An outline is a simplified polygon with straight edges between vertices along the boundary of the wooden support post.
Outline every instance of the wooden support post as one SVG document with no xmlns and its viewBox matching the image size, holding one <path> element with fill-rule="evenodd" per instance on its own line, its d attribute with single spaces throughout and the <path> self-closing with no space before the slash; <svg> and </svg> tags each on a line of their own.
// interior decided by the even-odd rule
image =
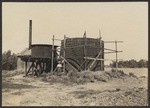
<svg viewBox="0 0 150 108">
<path fill-rule="evenodd" d="M 44 62 L 44 69 L 46 73 L 46 62 Z"/>
<path fill-rule="evenodd" d="M 26 77 L 30 71 L 31 68 L 34 67 L 34 63 L 33 61 L 26 74 Z"/>
<path fill-rule="evenodd" d="M 65 72 L 65 48 L 66 40 L 66 36 L 64 34 L 64 43 L 63 56 L 64 56 L 63 59 L 64 57 L 63 62 L 63 72 Z"/>
<path fill-rule="evenodd" d="M 31 69 L 32 67 L 32 74 L 34 71 L 34 67 L 32 65 Z"/>
<path fill-rule="evenodd" d="M 42 62 L 40 61 L 39 65 L 40 67 L 40 74 L 44 73 L 43 72 Z"/>
<path fill-rule="evenodd" d="M 101 35 L 101 31 L 99 29 L 99 40 L 100 48 L 100 52 L 102 53 L 102 48 L 101 37 L 102 39 Z M 103 62 L 102 60 L 100 62 L 100 70 L 102 70 L 102 66 Z M 100 60 L 101 59 L 102 59 L 102 54 L 101 53 Z"/>
<path fill-rule="evenodd" d="M 118 70 L 118 62 L 117 49 L 117 41 L 115 41 L 115 45 L 116 53 L 116 73 Z"/>
<path fill-rule="evenodd" d="M 32 76 L 34 72 L 34 65 L 30 68 L 32 68 Z M 33 64 L 35 63 L 33 62 L 32 62 Z"/>
<path fill-rule="evenodd" d="M 25 71 L 27 77 L 27 61 L 25 61 Z"/>
<path fill-rule="evenodd" d="M 56 67 L 53 72 L 53 75 L 54 73 L 57 69 L 59 67 Z"/>
<path fill-rule="evenodd" d="M 51 73 L 53 70 L 53 66 L 54 60 L 53 62 L 54 58 L 54 36 L 53 34 L 52 45 L 52 52 L 51 65 Z"/>
<path fill-rule="evenodd" d="M 87 56 L 86 51 L 86 40 L 87 42 L 86 37 L 86 30 L 83 37 L 84 39 L 84 57 L 86 57 Z M 85 59 L 84 67 L 84 71 L 86 71 L 86 64 L 87 66 L 86 61 L 88 60 Z"/>
<path fill-rule="evenodd" d="M 42 64 L 43 65 L 42 68 L 43 66 L 43 70 L 45 73 L 44 64 L 44 60 Z"/>
</svg>

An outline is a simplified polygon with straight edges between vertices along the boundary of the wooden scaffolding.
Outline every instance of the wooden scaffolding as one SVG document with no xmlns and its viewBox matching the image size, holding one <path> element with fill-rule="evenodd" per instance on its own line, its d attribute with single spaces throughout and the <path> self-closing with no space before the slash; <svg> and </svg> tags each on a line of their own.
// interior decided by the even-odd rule
<svg viewBox="0 0 150 108">
<path fill-rule="evenodd" d="M 118 53 L 123 51 L 118 51 L 117 48 L 117 43 L 121 43 L 124 41 L 104 41 L 104 43 L 114 43 L 115 45 L 115 50 L 111 49 L 105 48 L 102 50 L 101 40 L 102 36 L 101 38 L 101 34 L 99 31 L 99 37 L 98 39 L 100 43 L 100 50 L 96 57 L 88 57 L 87 54 L 87 49 L 86 51 L 87 46 L 93 46 L 93 44 L 87 44 L 86 39 L 87 39 L 86 36 L 86 30 L 83 36 L 84 42 L 84 43 L 85 44 L 71 47 L 66 47 L 66 39 L 69 38 L 64 35 L 63 49 L 60 50 L 63 50 L 63 56 L 61 55 L 59 55 L 59 57 L 63 62 L 63 72 L 66 72 L 66 63 L 69 66 L 70 70 L 78 72 L 76 71 L 79 71 L 79 69 L 75 68 L 70 62 L 69 64 L 69 60 L 68 62 L 65 55 L 66 48 L 67 49 L 78 47 L 84 47 L 84 59 L 83 64 L 82 62 L 80 66 L 81 68 L 84 64 L 84 68 L 85 67 L 83 71 L 91 71 L 92 66 L 97 62 L 95 61 L 100 61 L 101 65 L 101 67 L 99 68 L 104 68 L 104 61 L 114 61 L 114 59 L 107 59 L 101 58 L 103 57 L 99 55 L 106 54 L 116 53 L 116 60 L 115 58 L 116 66 L 116 72 L 118 69 L 118 60 L 122 60 L 120 59 L 118 59 Z M 53 35 L 52 43 L 53 43 L 52 45 L 54 46 L 54 42 L 55 40 L 60 41 L 62 40 L 60 39 L 55 39 Z M 90 60 L 91 62 L 91 63 L 88 67 L 86 64 L 87 62 L 85 61 Z M 53 55 L 52 57 L 51 61 L 52 59 L 51 68 L 53 65 Z M 104 50 L 108 51 L 110 52 L 104 52 Z M 56 71 L 57 67 L 53 70 Z M 53 68 L 51 71 L 52 73 Z M 103 67 L 102 66 L 103 63 Z M 53 54 L 53 51 L 52 52 Z"/>
</svg>

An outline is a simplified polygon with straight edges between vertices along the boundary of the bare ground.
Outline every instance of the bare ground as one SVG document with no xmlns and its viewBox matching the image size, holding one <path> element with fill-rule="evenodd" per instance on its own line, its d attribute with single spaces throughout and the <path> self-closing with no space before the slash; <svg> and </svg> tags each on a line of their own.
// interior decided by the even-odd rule
<svg viewBox="0 0 150 108">
<path fill-rule="evenodd" d="M 145 77 L 135 78 L 137 77 L 127 77 L 123 79 L 119 78 L 114 78 L 106 82 L 98 81 L 89 83 L 81 84 L 83 85 L 79 84 L 66 85 L 59 83 L 51 83 L 43 81 L 42 78 L 30 77 L 24 77 L 23 78 L 24 74 L 8 74 L 11 72 L 3 72 L 2 83 L 2 105 L 5 106 L 135 106 L 133 105 L 140 106 L 147 106 L 148 102 L 147 97 L 147 91 L 148 93 L 147 87 L 148 83 L 147 82 L 147 78 Z"/>
</svg>

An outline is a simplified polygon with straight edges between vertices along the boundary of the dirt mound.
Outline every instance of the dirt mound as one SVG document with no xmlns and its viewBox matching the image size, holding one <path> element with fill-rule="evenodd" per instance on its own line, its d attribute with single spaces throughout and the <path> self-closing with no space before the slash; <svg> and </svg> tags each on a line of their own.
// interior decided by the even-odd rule
<svg viewBox="0 0 150 108">
<path fill-rule="evenodd" d="M 141 106 L 145 105 L 145 107 L 148 103 L 147 98 L 147 90 L 143 88 L 132 88 L 134 89 L 129 89 L 128 91 L 114 90 L 108 90 L 102 91 L 96 90 L 80 91 L 74 91 L 73 93 L 75 97 L 81 99 L 85 106 L 86 105 L 94 105 L 99 106 L 103 105 L 108 106 Z"/>
<path fill-rule="evenodd" d="M 45 81 L 52 83 L 56 83 L 69 84 L 74 84 L 72 83 L 79 84 L 84 84 L 89 82 L 93 82 L 92 83 L 96 81 L 107 82 L 110 80 L 115 78 L 124 79 L 128 77 L 130 77 L 130 76 L 126 74 L 122 71 L 114 72 L 116 71 L 106 71 L 108 72 L 104 71 L 100 71 L 94 72 L 88 71 L 85 71 L 81 72 L 70 72 L 66 75 L 62 74 L 64 73 L 58 75 L 54 74 L 50 74 L 44 75 L 43 76 L 42 80 Z"/>
</svg>

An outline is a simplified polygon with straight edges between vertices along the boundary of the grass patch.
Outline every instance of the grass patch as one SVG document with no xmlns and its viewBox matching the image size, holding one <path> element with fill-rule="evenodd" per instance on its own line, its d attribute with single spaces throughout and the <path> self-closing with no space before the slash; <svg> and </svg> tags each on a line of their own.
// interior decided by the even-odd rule
<svg viewBox="0 0 150 108">
<path fill-rule="evenodd" d="M 111 79 L 114 78 L 120 78 L 128 76 L 128 75 L 123 72 L 122 70 L 118 70 L 118 72 L 114 71 L 105 72 L 103 71 L 91 72 L 91 71 L 75 72 L 69 72 L 66 74 L 62 74 L 60 75 L 49 73 L 46 75 L 45 74 L 41 77 L 43 77 L 42 80 L 48 82 L 52 83 L 50 84 L 56 83 L 69 84 L 84 84 L 90 82 L 92 83 L 96 81 L 107 82 Z"/>
<path fill-rule="evenodd" d="M 137 77 L 133 72 L 129 72 L 129 76 L 132 77 Z"/>
<path fill-rule="evenodd" d="M 19 84 L 13 84 L 12 82 L 12 84 L 5 82 L 3 82 L 2 85 L 2 89 L 30 89 L 37 88 L 37 87 L 29 85 Z"/>
<path fill-rule="evenodd" d="M 2 73 L 2 77 L 12 77 L 16 75 L 23 74 L 24 74 L 26 73 L 22 70 L 17 70 L 9 71 L 3 70 Z"/>
</svg>

